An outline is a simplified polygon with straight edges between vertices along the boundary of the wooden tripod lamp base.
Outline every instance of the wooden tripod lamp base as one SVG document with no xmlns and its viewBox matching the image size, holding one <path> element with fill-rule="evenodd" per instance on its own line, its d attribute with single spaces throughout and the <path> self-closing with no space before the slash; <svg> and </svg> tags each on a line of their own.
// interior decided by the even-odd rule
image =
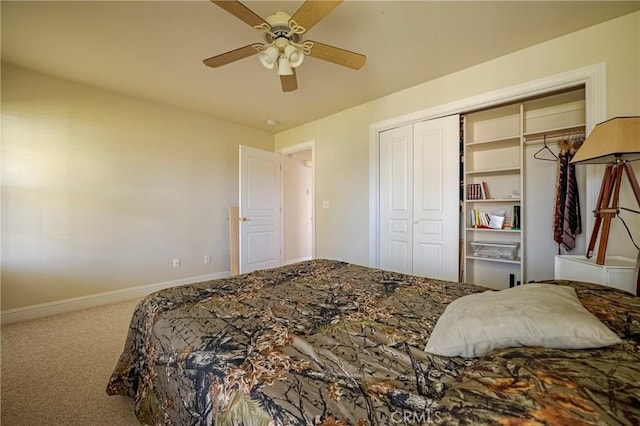
<svg viewBox="0 0 640 426">
<path fill-rule="evenodd" d="M 637 203 L 640 207 L 640 187 L 631 166 L 627 161 L 619 160 L 614 163 L 607 164 L 597 203 L 596 211 L 594 210 L 595 221 L 593 230 L 587 251 L 586 257 L 591 259 L 595 246 L 597 237 L 602 225 L 602 232 L 599 245 L 596 264 L 603 265 L 606 253 L 609 233 L 612 220 L 619 212 L 619 196 L 623 172 L 625 172 L 629 180 Z"/>
<path fill-rule="evenodd" d="M 602 230 L 600 238 L 596 261 L 597 265 L 604 265 L 610 229 L 612 220 L 619 212 L 619 196 L 623 172 L 627 175 L 629 181 L 637 203 L 640 207 L 640 187 L 630 164 L 618 157 L 614 163 L 607 164 L 597 203 L 596 211 L 594 210 L 595 221 L 593 230 L 587 250 L 586 257 L 591 259 L 599 232 Z M 640 295 L 640 276 L 637 263 L 636 268 L 636 295 Z M 637 260 L 640 262 L 640 253 Z"/>
</svg>

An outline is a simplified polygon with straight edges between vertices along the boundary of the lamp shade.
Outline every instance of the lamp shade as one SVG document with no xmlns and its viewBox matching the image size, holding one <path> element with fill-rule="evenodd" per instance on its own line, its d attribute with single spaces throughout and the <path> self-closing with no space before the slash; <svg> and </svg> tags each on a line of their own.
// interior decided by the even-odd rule
<svg viewBox="0 0 640 426">
<path fill-rule="evenodd" d="M 290 44 L 285 47 L 284 51 L 284 55 L 288 60 L 291 67 L 295 68 L 300 65 L 303 61 L 304 57 L 304 53 L 299 49 Z"/>
<path fill-rule="evenodd" d="M 628 161 L 632 161 L 640 159 L 640 117 L 617 117 L 596 125 L 591 133 L 578 150 L 571 161 L 572 163 L 589 164 L 604 164 L 613 162 L 618 158 Z"/>
<path fill-rule="evenodd" d="M 281 55 L 278 60 L 278 74 L 281 75 L 292 75 L 293 73 L 292 69 L 287 58 L 283 55 Z"/>
<path fill-rule="evenodd" d="M 273 46 L 269 46 L 261 52 L 260 51 L 259 58 L 260 62 L 267 68 L 270 69 L 274 68 L 276 62 L 278 57 L 279 53 L 277 48 Z"/>
</svg>

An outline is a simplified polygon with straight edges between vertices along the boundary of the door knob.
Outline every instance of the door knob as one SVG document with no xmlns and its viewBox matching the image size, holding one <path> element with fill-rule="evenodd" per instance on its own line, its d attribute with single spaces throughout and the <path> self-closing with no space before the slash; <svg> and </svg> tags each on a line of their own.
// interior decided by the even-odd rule
<svg viewBox="0 0 640 426">
<path fill-rule="evenodd" d="M 239 219 L 243 222 L 251 221 L 251 219 L 246 217 L 242 217 Z"/>
</svg>

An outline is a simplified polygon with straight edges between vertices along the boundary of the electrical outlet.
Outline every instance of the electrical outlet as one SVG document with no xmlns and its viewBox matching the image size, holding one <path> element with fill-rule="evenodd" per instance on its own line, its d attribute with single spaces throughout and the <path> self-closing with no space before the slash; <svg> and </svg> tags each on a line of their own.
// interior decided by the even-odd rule
<svg viewBox="0 0 640 426">
<path fill-rule="evenodd" d="M 179 268 L 180 266 L 180 262 L 181 264 L 180 258 L 174 258 L 173 261 L 173 268 Z"/>
<path fill-rule="evenodd" d="M 211 255 L 204 255 L 203 260 L 205 265 L 206 264 L 210 264 L 211 262 Z"/>
</svg>

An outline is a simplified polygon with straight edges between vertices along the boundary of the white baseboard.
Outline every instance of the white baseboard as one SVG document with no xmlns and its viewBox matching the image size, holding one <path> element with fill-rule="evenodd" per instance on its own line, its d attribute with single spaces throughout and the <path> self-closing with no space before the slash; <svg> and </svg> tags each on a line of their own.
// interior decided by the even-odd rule
<svg viewBox="0 0 640 426">
<path fill-rule="evenodd" d="M 229 271 L 185 278 L 140 286 L 72 298 L 0 311 L 0 323 L 5 324 L 34 319 L 52 315 L 65 313 L 92 307 L 128 300 L 140 298 L 156 291 L 171 287 L 229 277 L 230 275 Z"/>
<path fill-rule="evenodd" d="M 312 257 L 310 256 L 306 257 L 304 257 L 290 260 L 286 260 L 284 263 L 284 265 L 290 265 L 296 263 L 302 262 L 303 261 L 312 260 Z"/>
</svg>

